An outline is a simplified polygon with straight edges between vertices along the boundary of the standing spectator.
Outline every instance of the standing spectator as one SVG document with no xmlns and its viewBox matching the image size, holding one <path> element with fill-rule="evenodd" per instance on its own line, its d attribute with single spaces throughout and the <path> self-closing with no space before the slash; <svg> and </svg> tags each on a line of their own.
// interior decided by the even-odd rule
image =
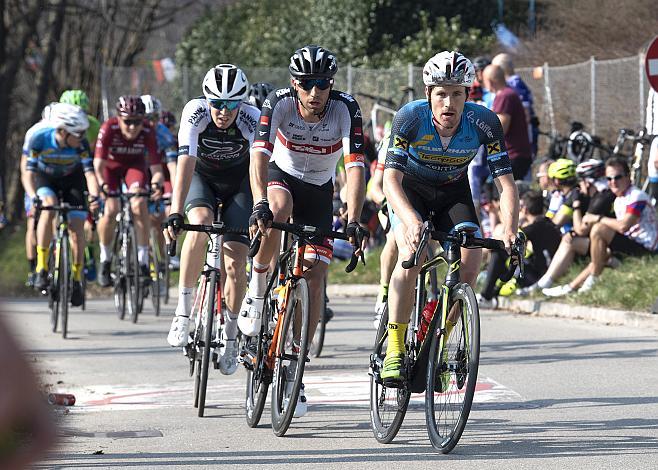
<svg viewBox="0 0 658 470">
<path fill-rule="evenodd" d="M 492 64 L 497 65 L 503 69 L 507 85 L 513 89 L 520 97 L 526 113 L 526 121 L 528 124 L 528 129 L 532 150 L 533 159 L 537 152 L 537 146 L 539 127 L 539 122 L 534 111 L 532 93 L 528 87 L 518 74 L 515 74 L 513 63 L 510 55 L 502 52 L 494 57 Z"/>
<path fill-rule="evenodd" d="M 483 85 L 483 72 L 486 67 L 491 64 L 491 60 L 485 56 L 478 56 L 473 61 L 476 77 L 473 85 L 469 93 L 468 100 L 484 106 L 490 109 L 492 108 L 494 95 L 487 89 Z"/>
<path fill-rule="evenodd" d="M 521 180 L 526 176 L 531 165 L 531 148 L 526 125 L 525 112 L 521 100 L 514 90 L 506 84 L 503 70 L 499 66 L 489 65 L 484 69 L 483 76 L 485 87 L 494 93 L 493 111 L 497 114 L 503 128 L 506 147 L 511 161 L 514 179 Z"/>
</svg>

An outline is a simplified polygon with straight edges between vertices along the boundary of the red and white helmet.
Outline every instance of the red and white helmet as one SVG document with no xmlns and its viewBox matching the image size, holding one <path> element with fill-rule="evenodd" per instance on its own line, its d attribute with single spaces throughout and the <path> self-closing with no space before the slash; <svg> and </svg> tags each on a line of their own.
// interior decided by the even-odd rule
<svg viewBox="0 0 658 470">
<path fill-rule="evenodd" d="M 451 51 L 443 51 L 430 58 L 423 68 L 423 81 L 426 86 L 451 85 L 457 85 L 467 87 L 472 87 L 475 77 L 475 70 L 471 61 L 459 52 Z"/>
</svg>

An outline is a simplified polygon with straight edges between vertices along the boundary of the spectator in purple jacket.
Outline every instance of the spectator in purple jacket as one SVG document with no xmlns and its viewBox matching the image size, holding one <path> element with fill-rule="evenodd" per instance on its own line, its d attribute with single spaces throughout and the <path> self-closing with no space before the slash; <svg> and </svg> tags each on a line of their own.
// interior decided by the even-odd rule
<svg viewBox="0 0 658 470">
<path fill-rule="evenodd" d="M 532 153 L 527 128 L 526 117 L 522 102 L 517 93 L 506 84 L 504 72 L 499 66 L 490 65 L 485 68 L 483 75 L 485 87 L 495 94 L 493 105 L 493 111 L 499 116 L 505 135 L 505 142 L 511 162 L 513 173 L 515 180 L 523 180 L 530 168 L 532 161 Z"/>
</svg>

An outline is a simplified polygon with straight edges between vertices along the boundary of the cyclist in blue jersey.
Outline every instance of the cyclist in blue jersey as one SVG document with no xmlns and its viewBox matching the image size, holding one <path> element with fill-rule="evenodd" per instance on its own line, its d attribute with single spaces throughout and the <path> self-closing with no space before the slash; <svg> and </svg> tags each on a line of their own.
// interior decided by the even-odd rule
<svg viewBox="0 0 658 470">
<path fill-rule="evenodd" d="M 476 155 L 481 145 L 485 145 L 486 161 L 500 193 L 501 214 L 504 228 L 503 242 L 509 247 L 515 241 L 518 228 L 519 199 L 505 145 L 502 127 L 496 115 L 485 107 L 466 101 L 475 76 L 473 64 L 460 53 L 444 51 L 431 58 L 423 69 L 426 99 L 414 101 L 404 106 L 395 116 L 385 165 L 383 189 L 392 210 L 391 222 L 399 252 L 398 260 L 391 277 L 388 301 L 389 308 L 388 343 L 382 378 L 400 379 L 404 355 L 404 337 L 413 303 L 414 284 L 422 263 L 411 269 L 403 269 L 402 262 L 410 258 L 418 247 L 424 219 L 433 211 L 435 229 L 445 232 L 460 230 L 472 231 L 479 235 L 479 220 L 474 207 L 467 176 L 468 165 Z M 481 250 L 462 250 L 461 279 L 474 285 L 481 261 Z M 453 311 L 448 319 L 447 329 L 451 328 Z"/>
<path fill-rule="evenodd" d="M 46 205 L 56 205 L 58 192 L 62 193 L 64 201 L 74 206 L 85 205 L 84 193 L 86 180 L 92 208 L 97 207 L 98 193 L 98 185 L 94 173 L 89 146 L 85 136 L 89 123 L 86 115 L 80 107 L 63 103 L 52 104 L 47 123 L 41 123 L 27 133 L 23 151 L 27 158 L 25 178 L 23 178 L 24 188 L 29 197 L 37 203 L 42 202 Z M 83 298 L 81 280 L 85 241 L 83 230 L 83 223 L 87 214 L 83 212 L 70 212 L 71 240 L 73 256 L 72 273 L 73 279 L 71 301 L 74 307 L 81 305 Z M 54 212 L 47 211 L 42 213 L 37 226 L 37 259 L 35 287 L 40 290 L 46 289 L 48 282 L 47 263 L 53 232 Z"/>
</svg>

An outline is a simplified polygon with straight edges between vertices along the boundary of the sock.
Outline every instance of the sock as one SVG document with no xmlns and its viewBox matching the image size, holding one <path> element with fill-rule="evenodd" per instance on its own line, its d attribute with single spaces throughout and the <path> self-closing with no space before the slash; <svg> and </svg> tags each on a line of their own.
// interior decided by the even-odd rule
<svg viewBox="0 0 658 470">
<path fill-rule="evenodd" d="M 237 335 L 238 329 L 237 321 L 238 315 L 230 311 L 230 309 L 226 308 L 224 314 L 224 322 L 225 320 L 224 329 L 224 334 L 227 340 L 235 340 Z"/>
<path fill-rule="evenodd" d="M 29 269 L 30 272 L 35 272 L 37 263 L 36 259 L 28 259 Z"/>
<path fill-rule="evenodd" d="M 73 281 L 81 282 L 82 270 L 82 264 L 80 263 L 74 263 L 72 266 L 72 275 Z"/>
<path fill-rule="evenodd" d="M 261 298 L 264 297 L 265 292 L 267 285 L 267 272 L 269 268 L 269 265 L 262 265 L 254 261 L 252 268 L 252 275 L 251 279 L 249 283 L 249 295 L 252 296 Z"/>
<path fill-rule="evenodd" d="M 538 287 L 542 289 L 545 288 L 549 288 L 552 286 L 553 282 L 551 278 L 546 274 L 545 275 L 541 277 L 537 283 Z"/>
<path fill-rule="evenodd" d="M 179 298 L 177 307 L 175 313 L 176 316 L 184 316 L 189 318 L 191 312 L 193 297 L 193 287 L 183 287 L 179 289 Z"/>
<path fill-rule="evenodd" d="M 388 293 L 388 289 L 389 285 L 387 284 L 380 284 L 379 289 L 379 293 L 377 299 L 377 303 L 382 303 L 387 299 Z"/>
<path fill-rule="evenodd" d="M 47 267 L 49 254 L 49 246 L 43 247 L 37 245 L 36 249 L 37 253 L 36 272 L 47 271 Z"/>
<path fill-rule="evenodd" d="M 107 245 L 100 244 L 100 263 L 109 262 L 112 260 L 112 251 L 111 246 Z"/>
<path fill-rule="evenodd" d="M 146 246 L 138 246 L 138 263 L 143 266 L 148 266 L 149 261 L 148 254 L 148 245 L 144 245 Z"/>
<path fill-rule="evenodd" d="M 402 323 L 388 322 L 388 333 L 387 356 L 393 354 L 400 354 L 405 352 L 404 339 L 407 327 L 407 323 Z"/>
</svg>

